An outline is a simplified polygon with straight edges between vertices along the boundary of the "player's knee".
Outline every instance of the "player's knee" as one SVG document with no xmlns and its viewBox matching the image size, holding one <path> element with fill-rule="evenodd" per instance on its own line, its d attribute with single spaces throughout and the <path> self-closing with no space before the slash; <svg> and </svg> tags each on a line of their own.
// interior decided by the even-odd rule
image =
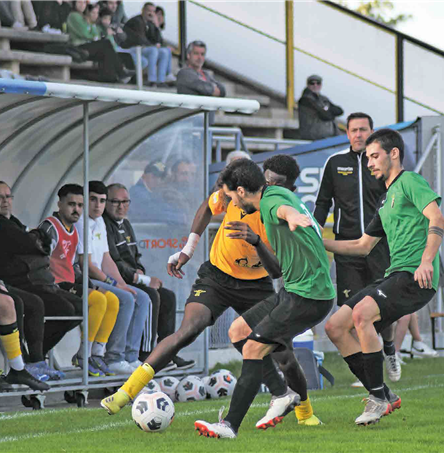
<svg viewBox="0 0 444 453">
<path fill-rule="evenodd" d="M 244 339 L 251 333 L 251 330 L 243 318 L 239 317 L 232 323 L 229 329 L 228 334 L 230 339 L 233 344 Z"/>
<path fill-rule="evenodd" d="M 327 322 L 325 326 L 325 330 L 327 335 L 332 342 L 334 343 L 343 335 L 344 331 L 344 330 L 341 325 L 337 322 L 336 321 L 334 317 L 331 317 Z"/>
<path fill-rule="evenodd" d="M 189 323 L 181 326 L 177 332 L 173 335 L 176 341 L 176 344 L 182 347 L 186 346 L 194 342 L 197 337 L 201 334 L 203 330 L 199 324 Z"/>
</svg>

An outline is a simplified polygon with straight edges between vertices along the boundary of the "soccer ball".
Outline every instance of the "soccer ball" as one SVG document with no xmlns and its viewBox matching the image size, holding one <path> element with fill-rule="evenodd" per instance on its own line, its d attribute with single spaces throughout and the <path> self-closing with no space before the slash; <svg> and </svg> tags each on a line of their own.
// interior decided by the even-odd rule
<svg viewBox="0 0 444 453">
<path fill-rule="evenodd" d="M 205 387 L 202 381 L 199 377 L 195 376 L 188 376 L 181 380 L 176 390 L 176 397 L 177 401 L 183 402 L 190 401 L 197 401 L 202 400 L 206 398 L 206 392 Z"/>
<path fill-rule="evenodd" d="M 160 390 L 165 393 L 170 397 L 172 401 L 175 401 L 176 399 L 175 393 L 178 385 L 179 384 L 179 380 L 177 378 L 168 376 L 164 376 L 159 380 Z"/>
<path fill-rule="evenodd" d="M 145 393 L 153 393 L 160 392 L 162 391 L 160 386 L 159 383 L 152 379 L 144 388 L 142 391 Z"/>
<path fill-rule="evenodd" d="M 218 370 L 211 375 L 206 385 L 206 391 L 211 398 L 219 398 L 229 396 L 231 396 L 234 390 L 237 380 L 232 374 L 232 373 L 226 370 Z"/>
<path fill-rule="evenodd" d="M 209 394 L 208 395 L 207 386 L 210 379 L 210 376 L 206 376 L 202 378 L 202 381 L 205 387 L 206 391 L 206 398 L 209 399 L 211 398 Z"/>
<path fill-rule="evenodd" d="M 170 398 L 163 392 L 157 392 L 155 393 L 143 393 L 139 395 L 133 403 L 132 408 L 132 417 L 137 426 L 142 430 L 146 432 L 163 432 L 172 423 L 175 413 L 174 405 Z"/>
</svg>

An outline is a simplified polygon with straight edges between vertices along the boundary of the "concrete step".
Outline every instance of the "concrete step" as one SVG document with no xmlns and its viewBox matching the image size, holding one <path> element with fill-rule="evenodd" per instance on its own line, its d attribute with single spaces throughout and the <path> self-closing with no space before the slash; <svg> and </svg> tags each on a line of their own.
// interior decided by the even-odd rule
<svg viewBox="0 0 444 453">
<path fill-rule="evenodd" d="M 71 56 L 63 55 L 58 55 L 43 53 L 25 51 L 5 50 L 0 50 L 0 61 L 13 61 L 22 64 L 44 66 L 60 66 L 71 65 L 72 61 Z"/>
<path fill-rule="evenodd" d="M 215 124 L 222 126 L 245 127 L 253 128 L 276 129 L 274 128 L 281 129 L 286 128 L 297 129 L 299 126 L 299 121 L 296 119 L 287 119 L 265 118 L 256 116 L 238 115 L 222 115 L 218 112 L 215 118 Z"/>
</svg>

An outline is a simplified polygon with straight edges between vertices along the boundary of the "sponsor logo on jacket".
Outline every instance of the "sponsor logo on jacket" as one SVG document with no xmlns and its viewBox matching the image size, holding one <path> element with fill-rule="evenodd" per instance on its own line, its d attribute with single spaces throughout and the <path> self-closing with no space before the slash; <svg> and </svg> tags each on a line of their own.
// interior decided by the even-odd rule
<svg viewBox="0 0 444 453">
<path fill-rule="evenodd" d="M 352 174 L 354 170 L 353 167 L 337 167 L 337 171 L 339 175 L 340 174 L 346 176 Z"/>
</svg>

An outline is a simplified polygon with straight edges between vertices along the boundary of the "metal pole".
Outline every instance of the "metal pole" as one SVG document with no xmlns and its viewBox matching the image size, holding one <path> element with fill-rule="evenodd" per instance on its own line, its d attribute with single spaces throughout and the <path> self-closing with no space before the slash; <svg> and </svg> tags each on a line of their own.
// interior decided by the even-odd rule
<svg viewBox="0 0 444 453">
<path fill-rule="evenodd" d="M 142 58 L 142 47 L 140 46 L 136 46 L 136 72 L 137 88 L 141 91 L 143 87 Z"/>
<path fill-rule="evenodd" d="M 184 66 L 186 62 L 187 35 L 187 22 L 186 5 L 186 1 L 180 0 L 178 3 L 178 8 L 179 12 L 178 16 L 179 20 L 179 34 L 178 39 L 179 43 L 180 57 L 179 62 L 180 68 Z"/>
<path fill-rule="evenodd" d="M 438 126 L 433 130 L 437 134 L 436 147 L 436 167 L 437 175 L 436 179 L 437 185 L 437 193 L 441 198 L 443 192 L 442 179 L 443 165 L 441 143 L 441 133 L 440 126 Z M 437 293 L 437 312 L 442 312 L 443 308 L 443 294 L 442 294 L 444 283 L 440 282 L 441 289 L 440 287 Z M 442 332 L 442 322 L 441 318 L 437 318 L 437 328 L 438 332 Z M 441 258 L 443 255 L 443 247 L 441 243 L 439 254 L 440 253 Z"/>
<path fill-rule="evenodd" d="M 84 237 L 83 284 L 83 359 L 83 384 L 88 385 L 88 311 L 88 259 L 89 245 L 88 241 L 89 235 L 89 179 L 89 106 L 88 102 L 83 102 L 83 144 L 84 150 L 83 157 L 84 193 L 84 202 L 83 219 Z"/>
<path fill-rule="evenodd" d="M 204 116 L 204 165 L 205 169 L 204 186 L 204 197 L 206 198 L 210 189 L 209 186 L 209 167 L 211 163 L 212 144 L 210 135 L 209 126 L 209 113 L 205 111 Z M 209 375 L 209 328 L 206 328 L 204 332 L 204 371 L 205 375 Z M 209 251 L 208 228 L 206 228 L 204 234 L 204 246 L 205 260 L 208 260 L 209 255 Z"/>
<path fill-rule="evenodd" d="M 404 38 L 398 34 L 396 37 L 396 118 L 397 122 L 404 122 Z"/>
<path fill-rule="evenodd" d="M 290 118 L 294 118 L 294 78 L 294 23 L 293 0 L 286 0 L 285 4 L 286 6 L 286 92 L 288 116 Z"/>
</svg>

